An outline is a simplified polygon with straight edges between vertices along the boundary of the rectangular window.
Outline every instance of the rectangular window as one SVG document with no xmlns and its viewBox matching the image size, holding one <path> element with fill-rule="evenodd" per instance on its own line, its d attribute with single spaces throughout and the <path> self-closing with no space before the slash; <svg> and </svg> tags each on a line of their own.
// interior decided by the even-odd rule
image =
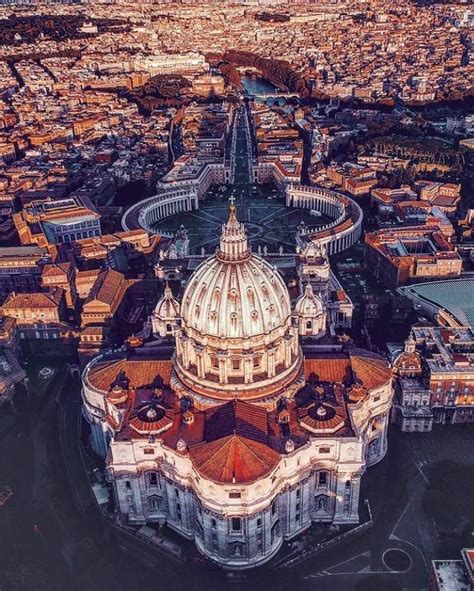
<svg viewBox="0 0 474 591">
<path fill-rule="evenodd" d="M 322 454 L 329 454 L 331 452 L 331 448 L 327 447 L 320 447 L 319 449 L 319 453 Z"/>
<path fill-rule="evenodd" d="M 232 499 L 240 499 L 241 497 L 241 493 L 239 492 L 230 492 L 229 494 L 229 498 Z"/>
<path fill-rule="evenodd" d="M 147 455 L 153 455 L 154 453 L 154 449 L 152 448 L 145 448 L 144 450 L 144 454 Z"/>
<path fill-rule="evenodd" d="M 239 370 L 240 368 L 240 360 L 238 359 L 233 359 L 232 362 L 232 366 L 233 370 Z"/>
<path fill-rule="evenodd" d="M 131 489 L 131 485 L 130 481 L 126 481 L 125 484 L 126 489 L 129 490 Z"/>
<path fill-rule="evenodd" d="M 242 527 L 241 518 L 239 517 L 233 517 L 231 521 L 231 527 L 233 532 L 240 532 Z"/>
<path fill-rule="evenodd" d="M 214 529 L 216 529 L 217 525 L 217 523 L 215 519 L 213 517 L 211 520 L 211 527 Z"/>
<path fill-rule="evenodd" d="M 262 526 L 262 520 L 263 519 L 259 518 L 258 517 L 256 522 L 257 528 L 261 528 Z"/>
<path fill-rule="evenodd" d="M 319 472 L 318 485 L 321 486 L 326 486 L 327 484 L 327 472 Z"/>
<path fill-rule="evenodd" d="M 154 472 L 153 472 L 149 474 L 149 482 L 150 486 L 157 486 L 158 484 L 158 478 L 156 473 Z"/>
</svg>

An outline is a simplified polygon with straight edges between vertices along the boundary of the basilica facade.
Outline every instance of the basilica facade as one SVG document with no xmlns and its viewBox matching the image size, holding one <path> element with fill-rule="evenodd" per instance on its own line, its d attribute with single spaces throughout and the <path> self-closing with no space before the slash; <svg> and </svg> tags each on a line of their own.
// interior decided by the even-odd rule
<svg viewBox="0 0 474 591">
<path fill-rule="evenodd" d="M 274 266 L 250 251 L 244 226 L 238 221 L 232 205 L 215 255 L 197 266 L 178 301 L 168 286 L 141 334 L 128 340 L 123 350 L 98 357 L 86 366 L 83 376 L 84 415 L 90 425 L 94 450 L 105 458 L 119 516 L 129 524 L 162 523 L 194 542 L 203 555 L 229 569 L 242 569 L 260 565 L 275 555 L 285 540 L 291 540 L 315 522 L 335 524 L 358 524 L 360 479 L 367 468 L 383 458 L 387 448 L 387 426 L 392 397 L 392 373 L 385 359 L 351 345 L 350 339 L 340 337 L 341 330 L 350 325 L 353 306 L 331 273 L 325 252 L 313 244 L 299 254 L 298 277 L 289 287 Z M 175 343 L 173 355 L 168 354 L 170 341 Z"/>
</svg>

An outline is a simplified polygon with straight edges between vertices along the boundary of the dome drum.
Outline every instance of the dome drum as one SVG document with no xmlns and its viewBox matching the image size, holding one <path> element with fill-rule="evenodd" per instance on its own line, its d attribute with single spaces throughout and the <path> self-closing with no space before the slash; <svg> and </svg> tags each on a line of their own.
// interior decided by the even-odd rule
<svg viewBox="0 0 474 591">
<path fill-rule="evenodd" d="M 239 359 L 241 369 L 238 375 L 228 375 L 224 382 L 222 373 L 209 373 L 199 376 L 197 368 L 203 365 L 191 366 L 185 370 L 176 356 L 174 362 L 175 370 L 172 376 L 172 387 L 180 395 L 192 396 L 198 408 L 210 406 L 236 398 L 263 404 L 269 408 L 274 408 L 280 396 L 292 397 L 301 386 L 301 381 L 303 377 L 303 361 L 302 356 L 298 355 L 289 367 L 285 368 L 284 364 L 274 365 L 270 364 L 271 371 L 263 372 L 256 374 L 252 373 L 252 380 L 246 379 L 245 372 L 252 372 L 252 361 L 244 359 L 244 363 Z"/>
</svg>

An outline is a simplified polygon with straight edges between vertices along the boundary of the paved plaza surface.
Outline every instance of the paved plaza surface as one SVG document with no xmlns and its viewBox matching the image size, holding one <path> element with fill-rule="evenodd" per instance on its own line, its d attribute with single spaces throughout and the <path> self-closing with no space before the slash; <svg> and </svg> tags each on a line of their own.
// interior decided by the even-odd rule
<svg viewBox="0 0 474 591">
<path fill-rule="evenodd" d="M 160 221 L 158 226 L 160 230 L 175 232 L 183 225 L 187 229 L 190 242 L 190 254 L 201 254 L 202 247 L 207 255 L 213 253 L 218 243 L 222 225 L 228 218 L 229 197 L 234 196 L 239 221 L 244 222 L 249 240 L 254 252 L 263 251 L 266 246 L 268 253 L 278 253 L 281 247 L 285 253 L 294 253 L 296 242 L 295 238 L 298 225 L 303 221 L 311 228 L 320 226 L 331 221 L 325 216 L 315 217 L 307 210 L 286 207 L 284 198 L 268 189 L 259 188 L 254 194 L 247 186 L 237 186 L 231 187 L 219 186 L 211 189 L 205 201 L 201 202 L 199 210 L 177 214 Z"/>
<path fill-rule="evenodd" d="M 303 221 L 309 228 L 319 227 L 332 221 L 327 217 L 314 215 L 307 209 L 286 207 L 285 198 L 281 191 L 271 187 L 256 185 L 251 182 L 249 155 L 251 148 L 248 144 L 241 114 L 237 124 L 237 136 L 235 152 L 235 181 L 233 185 L 220 185 L 211 187 L 205 199 L 200 202 L 199 210 L 180 213 L 159 221 L 156 227 L 160 231 L 175 232 L 183 225 L 187 229 L 190 242 L 190 254 L 201 254 L 202 247 L 207 254 L 213 253 L 218 243 L 222 225 L 228 218 L 229 198 L 234 198 L 239 221 L 244 222 L 252 249 L 257 253 L 260 246 L 261 252 L 266 246 L 268 253 L 278 253 L 281 247 L 285 253 L 295 253 L 297 226 Z"/>
</svg>

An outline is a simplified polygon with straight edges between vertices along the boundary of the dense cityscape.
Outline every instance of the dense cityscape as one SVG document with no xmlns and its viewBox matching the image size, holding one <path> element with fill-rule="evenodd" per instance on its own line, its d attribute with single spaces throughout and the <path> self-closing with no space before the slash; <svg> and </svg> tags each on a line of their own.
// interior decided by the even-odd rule
<svg viewBox="0 0 474 591">
<path fill-rule="evenodd" d="M 66 1 L 0 0 L 0 541 L 0 591 L 113 590 L 244 590 L 474 591 L 474 51 L 474 11 L 471 0 L 214 0 Z"/>
</svg>

